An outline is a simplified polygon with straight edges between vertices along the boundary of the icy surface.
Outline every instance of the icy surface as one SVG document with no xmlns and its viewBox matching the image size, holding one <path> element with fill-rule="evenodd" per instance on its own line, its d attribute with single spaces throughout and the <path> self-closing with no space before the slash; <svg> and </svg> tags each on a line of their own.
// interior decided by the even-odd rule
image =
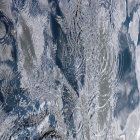
<svg viewBox="0 0 140 140">
<path fill-rule="evenodd" d="M 140 78 L 140 0 L 0 0 L 0 140 L 133 140 L 140 140 L 140 106 L 139 102 Z"/>
</svg>

